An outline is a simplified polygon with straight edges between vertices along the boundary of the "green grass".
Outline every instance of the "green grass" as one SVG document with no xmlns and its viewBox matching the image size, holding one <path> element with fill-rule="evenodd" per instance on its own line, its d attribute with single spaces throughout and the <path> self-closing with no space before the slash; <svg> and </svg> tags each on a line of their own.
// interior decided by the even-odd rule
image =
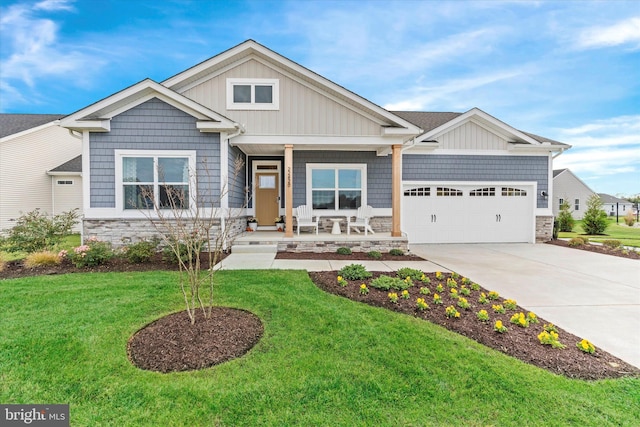
<svg viewBox="0 0 640 427">
<path fill-rule="evenodd" d="M 588 237 L 590 241 L 599 242 L 612 239 L 621 241 L 623 245 L 628 246 L 640 247 L 640 228 L 636 227 L 630 227 L 626 226 L 622 217 L 619 219 L 619 223 L 616 223 L 615 217 L 608 217 L 609 224 L 604 235 L 586 235 L 582 227 L 582 220 L 577 220 L 573 230 L 573 232 L 560 232 L 558 237 L 563 238 L 570 238 L 578 236 L 584 236 Z"/>
<path fill-rule="evenodd" d="M 0 281 L 0 403 L 70 403 L 71 425 L 165 426 L 198 425 L 350 426 L 443 425 L 635 425 L 640 417 L 640 379 L 625 379 L 590 382 L 567 379 L 523 363 L 432 324 L 323 293 L 312 284 L 304 271 L 223 271 L 218 274 L 217 298 L 220 304 L 249 310 L 261 317 L 266 332 L 256 347 L 242 358 L 199 372 L 163 374 L 138 370 L 126 358 L 126 342 L 135 331 L 162 315 L 182 309 L 174 272 L 82 274 L 48 276 Z"/>
<path fill-rule="evenodd" d="M 56 249 L 58 251 L 64 249 L 70 251 L 75 247 L 80 246 L 81 238 L 80 234 L 72 234 L 64 237 L 63 239 Z M 5 261 L 10 261 L 17 260 L 25 258 L 28 254 L 25 252 L 12 252 L 0 251 L 0 254 Z"/>
</svg>

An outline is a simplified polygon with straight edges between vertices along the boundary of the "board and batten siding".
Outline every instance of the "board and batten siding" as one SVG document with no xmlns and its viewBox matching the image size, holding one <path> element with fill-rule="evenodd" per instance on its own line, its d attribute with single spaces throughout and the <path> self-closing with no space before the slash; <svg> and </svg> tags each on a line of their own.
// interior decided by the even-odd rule
<svg viewBox="0 0 640 427">
<path fill-rule="evenodd" d="M 90 133 L 90 167 L 91 171 L 90 184 L 90 208 L 115 208 L 115 150 L 149 150 L 149 155 L 158 150 L 195 150 L 197 154 L 198 191 L 201 196 L 209 198 L 217 206 L 219 205 L 220 185 L 220 135 L 216 133 L 202 133 L 196 129 L 196 119 L 176 108 L 160 100 L 154 98 L 116 116 L 111 121 L 111 131 L 103 133 Z M 206 160 L 206 171 L 202 166 Z"/>
<path fill-rule="evenodd" d="M 381 125 L 333 100 L 315 90 L 256 60 L 249 60 L 225 72 L 184 91 L 183 95 L 239 123 L 246 124 L 246 135 L 326 135 L 349 136 L 379 136 L 381 132 Z M 279 80 L 279 111 L 242 110 L 227 110 L 226 97 L 227 88 L 226 83 L 227 78 L 266 78 Z"/>
<path fill-rule="evenodd" d="M 392 208 L 392 187 L 391 183 L 392 173 L 391 156 L 377 156 L 375 152 L 320 151 L 293 151 L 293 207 L 306 204 L 306 165 L 310 163 L 337 164 L 343 163 L 356 164 L 366 163 L 367 167 L 367 204 L 375 208 Z"/>
<path fill-rule="evenodd" d="M 46 172 L 57 167 L 75 157 L 81 154 L 81 140 L 70 135 L 68 130 L 52 124 L 39 130 L 0 142 L 0 231 L 15 226 L 14 220 L 22 214 L 38 208 L 49 214 L 53 214 L 51 177 Z M 81 186 L 76 188 L 81 198 L 82 190 Z M 79 203 L 76 207 L 81 209 L 83 203 Z"/>
<path fill-rule="evenodd" d="M 548 208 L 548 201 L 540 195 L 541 191 L 548 191 L 548 182 L 549 160 L 548 156 L 500 156 L 478 155 L 435 155 L 403 154 L 403 170 L 402 177 L 403 181 L 499 181 L 537 181 L 537 193 L 536 198 L 538 208 Z"/>
<path fill-rule="evenodd" d="M 480 150 L 508 150 L 508 141 L 483 127 L 473 122 L 469 121 L 440 136 L 435 138 L 440 144 L 440 149 L 457 149 Z"/>
</svg>

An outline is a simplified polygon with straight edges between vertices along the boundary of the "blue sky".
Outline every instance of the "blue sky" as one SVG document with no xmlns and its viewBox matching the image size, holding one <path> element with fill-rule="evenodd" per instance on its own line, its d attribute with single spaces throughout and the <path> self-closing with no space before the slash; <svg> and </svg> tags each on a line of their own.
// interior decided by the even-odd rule
<svg viewBox="0 0 640 427">
<path fill-rule="evenodd" d="M 630 1 L 324 1 L 50 0 L 22 1 L 0 0 L 0 113 L 71 113 L 147 77 L 160 81 L 250 38 L 368 99 L 388 109 L 463 112 L 475 106 L 517 128 L 573 145 L 572 149 L 555 159 L 554 168 L 568 167 L 597 192 L 632 195 L 640 193 L 640 2 Z"/>
</svg>

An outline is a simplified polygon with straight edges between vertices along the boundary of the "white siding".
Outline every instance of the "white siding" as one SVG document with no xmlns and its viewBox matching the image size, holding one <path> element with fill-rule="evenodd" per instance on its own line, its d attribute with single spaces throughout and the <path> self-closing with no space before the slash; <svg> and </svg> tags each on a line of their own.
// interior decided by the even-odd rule
<svg viewBox="0 0 640 427">
<path fill-rule="evenodd" d="M 39 208 L 48 213 L 52 212 L 52 202 L 51 179 L 46 172 L 81 154 L 81 141 L 69 135 L 67 130 L 56 126 L 52 126 L 5 141 L 0 143 L 0 230 L 10 228 L 13 223 L 10 219 L 15 219 L 23 213 Z"/>
<path fill-rule="evenodd" d="M 553 215 L 558 216 L 560 206 L 559 201 L 561 199 L 568 201 L 573 218 L 577 220 L 582 219 L 585 211 L 587 199 L 595 193 L 573 175 L 569 170 L 566 170 L 553 179 Z M 576 198 L 579 200 L 579 210 L 574 210 Z"/>
<path fill-rule="evenodd" d="M 473 122 L 467 122 L 462 125 L 457 127 L 446 133 L 436 138 L 440 143 L 440 149 L 446 149 L 486 150 L 508 150 L 508 142 L 504 139 Z"/>
<path fill-rule="evenodd" d="M 182 94 L 235 121 L 246 125 L 247 135 L 329 135 L 352 136 L 379 136 L 381 132 L 381 125 L 334 100 L 258 61 L 252 59 L 205 81 L 192 88 L 185 90 Z M 276 111 L 248 111 L 226 110 L 226 78 L 259 78 L 280 79 L 280 109 Z"/>
</svg>

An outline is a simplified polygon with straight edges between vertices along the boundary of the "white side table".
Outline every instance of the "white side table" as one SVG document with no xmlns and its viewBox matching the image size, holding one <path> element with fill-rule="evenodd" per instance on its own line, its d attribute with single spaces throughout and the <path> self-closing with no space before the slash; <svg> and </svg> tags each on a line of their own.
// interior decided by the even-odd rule
<svg viewBox="0 0 640 427">
<path fill-rule="evenodd" d="M 331 234 L 336 235 L 341 235 L 340 222 L 344 220 L 341 218 L 331 218 L 329 219 L 334 222 L 333 223 Z"/>
</svg>

